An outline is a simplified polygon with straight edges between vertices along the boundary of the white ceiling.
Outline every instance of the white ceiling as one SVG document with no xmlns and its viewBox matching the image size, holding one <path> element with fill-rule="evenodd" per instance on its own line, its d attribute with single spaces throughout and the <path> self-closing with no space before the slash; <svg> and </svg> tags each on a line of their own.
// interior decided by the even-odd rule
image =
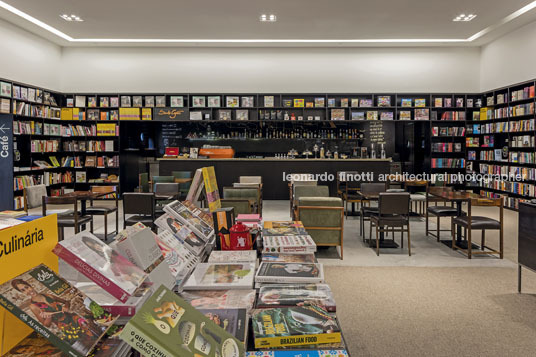
<svg viewBox="0 0 536 357">
<path fill-rule="evenodd" d="M 506 22 L 504 18 L 534 1 L 532 0 L 332 0 L 328 1 L 306 0 L 106 0 L 2 0 L 12 6 L 75 39 L 127 39 L 236 40 L 381 40 L 425 39 L 432 40 L 461 40 L 460 45 L 479 45 L 536 19 L 536 10 L 531 10 Z M 87 45 L 92 43 L 67 41 L 4 9 L 0 9 L 0 17 L 64 46 Z M 452 22 L 453 18 L 462 13 L 474 13 L 478 16 L 470 22 Z M 277 23 L 260 23 L 259 18 L 261 13 L 276 14 L 278 19 Z M 67 22 L 58 16 L 63 13 L 80 15 L 85 22 Z M 490 31 L 474 41 L 465 41 L 486 28 Z M 375 44 L 365 42 L 341 45 L 368 45 Z M 310 43 L 306 45 L 326 45 Z"/>
</svg>

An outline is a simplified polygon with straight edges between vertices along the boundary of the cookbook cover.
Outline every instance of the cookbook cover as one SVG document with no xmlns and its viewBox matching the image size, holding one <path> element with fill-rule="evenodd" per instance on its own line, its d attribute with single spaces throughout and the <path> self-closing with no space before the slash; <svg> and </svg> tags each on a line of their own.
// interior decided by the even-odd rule
<svg viewBox="0 0 536 357">
<path fill-rule="evenodd" d="M 243 343 L 245 346 L 246 342 L 248 321 L 247 309 L 197 309 L 213 322 Z"/>
<path fill-rule="evenodd" d="M 127 323 L 120 336 L 125 341 L 139 352 L 141 356 L 151 357 L 156 356 L 162 357 L 191 356 L 216 357 L 242 357 L 246 354 L 244 344 L 209 319 L 171 291 L 161 286 L 143 306 L 137 314 Z"/>
<path fill-rule="evenodd" d="M 184 242 L 178 239 L 168 230 L 161 230 L 156 237 L 157 243 L 164 256 L 166 261 L 175 280 L 175 284 L 180 286 L 184 280 L 199 262 L 199 258 L 194 253 L 187 249 Z"/>
<path fill-rule="evenodd" d="M 210 290 L 233 289 L 251 289 L 253 286 L 253 281 L 255 269 L 255 265 L 250 263 L 200 263 L 189 277 L 184 287 L 185 290 Z"/>
<path fill-rule="evenodd" d="M 258 283 L 324 283 L 324 276 L 322 264 L 318 263 L 283 263 L 261 262 L 254 281 Z"/>
<path fill-rule="evenodd" d="M 271 284 L 260 287 L 259 296 L 257 303 L 257 308 L 282 307 L 288 307 L 306 304 L 322 305 L 328 312 L 336 312 L 336 305 L 331 290 L 327 284 Z"/>
<path fill-rule="evenodd" d="M 296 235 L 303 235 L 307 233 L 301 221 L 264 221 L 264 227 L 262 232 L 263 236 L 267 236 Z"/>
<path fill-rule="evenodd" d="M 236 308 L 250 310 L 253 308 L 256 294 L 256 290 L 252 289 L 246 289 L 242 290 L 198 290 L 182 291 L 179 295 L 197 309 L 232 309 Z"/>
<path fill-rule="evenodd" d="M 278 236 L 272 235 L 270 236 L 263 236 L 263 252 L 270 253 L 281 253 L 304 254 L 310 254 L 316 252 L 316 245 L 312 238 L 308 235 L 290 235 Z"/>
<path fill-rule="evenodd" d="M 270 262 L 277 262 L 298 263 L 317 263 L 317 260 L 314 254 L 297 254 L 263 253 L 261 257 L 261 261 Z"/>
<path fill-rule="evenodd" d="M 253 250 L 241 250 L 239 251 L 212 251 L 209 257 L 208 262 L 235 262 L 256 263 L 257 257 L 257 251 Z"/>
<path fill-rule="evenodd" d="M 147 277 L 146 273 L 116 251 L 89 232 L 80 232 L 73 237 L 62 241 L 57 244 L 53 251 L 55 254 L 97 284 L 102 288 L 122 302 L 126 302 L 142 284 Z"/>
<path fill-rule="evenodd" d="M 0 305 L 34 330 L 46 338 L 56 347 L 68 354 L 76 356 L 87 356 L 106 332 L 113 324 L 115 319 L 100 306 L 60 277 L 44 265 L 40 265 L 0 285 Z"/>
<path fill-rule="evenodd" d="M 268 348 L 290 346 L 296 346 L 313 345 L 327 343 L 341 343 L 341 334 L 340 329 L 335 319 L 330 316 L 325 309 L 318 306 L 310 305 L 312 306 L 301 306 L 289 308 L 273 308 L 257 310 L 252 313 L 252 320 L 255 343 L 255 348 Z"/>
</svg>

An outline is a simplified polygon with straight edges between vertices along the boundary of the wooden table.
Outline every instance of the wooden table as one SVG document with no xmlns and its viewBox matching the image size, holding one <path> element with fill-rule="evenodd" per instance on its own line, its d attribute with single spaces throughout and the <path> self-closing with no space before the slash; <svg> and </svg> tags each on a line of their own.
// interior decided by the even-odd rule
<svg viewBox="0 0 536 357">
<path fill-rule="evenodd" d="M 456 203 L 457 212 L 457 216 L 462 216 L 463 212 L 462 207 L 464 202 L 468 202 L 472 199 L 482 198 L 482 196 L 474 193 L 459 191 L 455 191 L 449 190 L 445 188 L 439 187 L 434 187 L 429 190 L 430 194 L 443 200 Z M 456 236 L 457 245 L 462 246 L 462 228 L 458 224 Z"/>
<path fill-rule="evenodd" d="M 109 192 L 102 192 L 82 191 L 74 191 L 72 192 L 66 193 L 57 197 L 64 198 L 76 198 L 76 199 L 81 201 L 81 216 L 87 215 L 86 214 L 86 201 L 96 199 L 105 195 L 109 194 Z"/>
</svg>

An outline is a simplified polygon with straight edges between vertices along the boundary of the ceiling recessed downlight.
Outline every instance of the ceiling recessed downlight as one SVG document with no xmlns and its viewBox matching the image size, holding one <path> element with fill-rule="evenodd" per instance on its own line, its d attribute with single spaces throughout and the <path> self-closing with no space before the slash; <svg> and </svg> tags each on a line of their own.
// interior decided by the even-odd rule
<svg viewBox="0 0 536 357">
<path fill-rule="evenodd" d="M 84 20 L 77 15 L 73 14 L 69 15 L 67 14 L 63 14 L 59 16 L 66 21 L 71 22 L 83 22 Z"/>
<path fill-rule="evenodd" d="M 472 20 L 478 15 L 474 14 L 470 13 L 471 14 L 461 14 L 454 18 L 453 21 L 456 22 L 467 22 Z"/>
<path fill-rule="evenodd" d="M 277 16 L 274 14 L 262 14 L 260 17 L 260 21 L 263 22 L 276 22 L 277 20 Z"/>
</svg>

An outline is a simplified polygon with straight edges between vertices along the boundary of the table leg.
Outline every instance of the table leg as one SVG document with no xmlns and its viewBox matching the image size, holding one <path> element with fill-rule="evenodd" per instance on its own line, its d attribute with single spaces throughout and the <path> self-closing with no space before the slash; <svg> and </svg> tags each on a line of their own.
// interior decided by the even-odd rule
<svg viewBox="0 0 536 357">
<path fill-rule="evenodd" d="M 462 241 L 462 229 L 460 225 L 457 225 L 457 244 L 459 247 Z M 457 204 L 457 215 L 458 217 L 462 215 L 462 207 L 463 203 L 462 201 L 458 201 Z"/>
<path fill-rule="evenodd" d="M 86 200 L 82 200 L 84 199 L 80 200 L 81 204 L 81 215 L 83 218 L 86 214 Z M 84 230 L 86 229 L 86 224 L 83 224 L 81 228 Z"/>
<path fill-rule="evenodd" d="M 519 263 L 518 265 L 518 293 L 521 293 L 522 279 L 522 267 Z"/>
</svg>

